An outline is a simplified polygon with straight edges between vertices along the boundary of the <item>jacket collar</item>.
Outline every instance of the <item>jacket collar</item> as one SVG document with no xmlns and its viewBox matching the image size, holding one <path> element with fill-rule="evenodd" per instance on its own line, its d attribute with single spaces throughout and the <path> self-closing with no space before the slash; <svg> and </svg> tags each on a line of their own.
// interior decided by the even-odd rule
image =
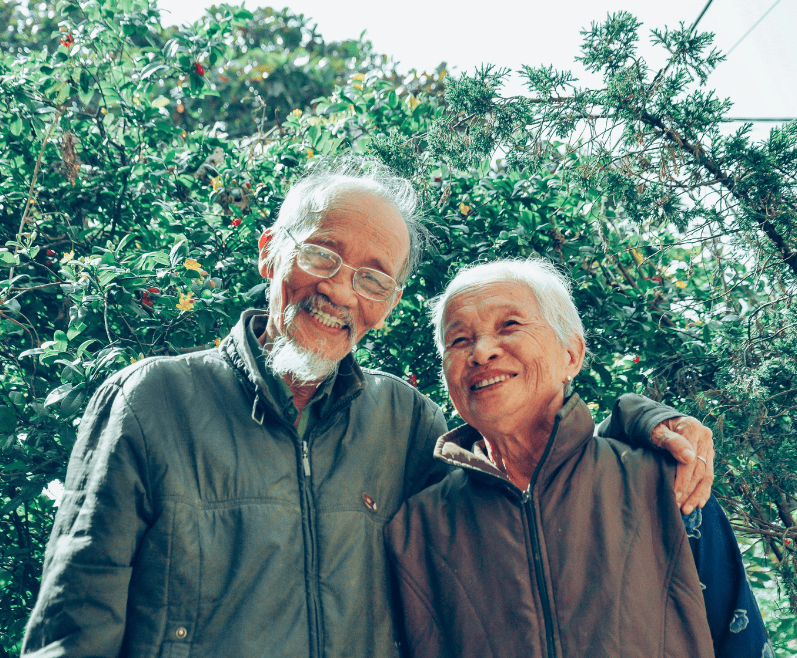
<svg viewBox="0 0 797 658">
<path fill-rule="evenodd" d="M 577 394 L 573 394 L 567 400 L 556 416 L 554 426 L 542 457 L 535 470 L 530 483 L 530 488 L 544 487 L 561 465 L 588 442 L 592 438 L 595 426 L 590 412 L 586 405 Z M 518 491 L 505 474 L 489 460 L 482 435 L 472 426 L 465 424 L 439 437 L 434 450 L 434 457 L 451 465 L 461 467 L 474 478 L 493 484 L 509 485 L 513 490 Z"/>
<path fill-rule="evenodd" d="M 231 363 L 254 399 L 254 407 L 262 406 L 266 408 L 258 411 L 253 407 L 253 419 L 265 412 L 279 417 L 279 407 L 261 374 L 257 362 L 257 357 L 253 352 L 247 338 L 247 324 L 253 323 L 256 336 L 265 330 L 268 312 L 264 310 L 250 309 L 243 312 L 228 336 L 221 342 L 219 349 Z M 331 413 L 348 403 L 360 394 L 366 388 L 366 377 L 350 353 L 340 363 L 331 394 L 333 402 L 328 408 Z"/>
</svg>

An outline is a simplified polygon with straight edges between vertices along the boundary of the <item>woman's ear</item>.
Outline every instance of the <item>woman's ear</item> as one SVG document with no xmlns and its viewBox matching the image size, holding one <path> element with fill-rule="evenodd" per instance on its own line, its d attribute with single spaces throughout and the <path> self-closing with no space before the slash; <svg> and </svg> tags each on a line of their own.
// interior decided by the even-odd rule
<svg viewBox="0 0 797 658">
<path fill-rule="evenodd" d="M 581 336 L 576 336 L 571 340 L 570 345 L 566 350 L 565 374 L 571 378 L 575 377 L 580 371 L 585 357 L 586 349 L 585 342 Z"/>
</svg>

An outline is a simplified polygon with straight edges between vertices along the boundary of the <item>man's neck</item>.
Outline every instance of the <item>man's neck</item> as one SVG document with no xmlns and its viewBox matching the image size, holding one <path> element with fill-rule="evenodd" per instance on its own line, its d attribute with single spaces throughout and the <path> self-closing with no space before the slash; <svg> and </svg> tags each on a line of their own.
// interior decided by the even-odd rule
<svg viewBox="0 0 797 658">
<path fill-rule="evenodd" d="M 311 383 L 296 384 L 291 376 L 284 376 L 283 379 L 293 394 L 293 403 L 299 413 L 297 417 L 297 423 L 303 409 L 311 400 L 320 386 L 321 382 Z"/>
</svg>

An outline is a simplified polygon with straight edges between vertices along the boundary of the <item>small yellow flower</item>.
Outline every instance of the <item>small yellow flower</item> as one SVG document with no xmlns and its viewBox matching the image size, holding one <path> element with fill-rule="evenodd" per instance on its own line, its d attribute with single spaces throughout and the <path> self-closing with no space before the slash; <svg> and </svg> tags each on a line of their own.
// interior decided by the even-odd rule
<svg viewBox="0 0 797 658">
<path fill-rule="evenodd" d="M 680 289 L 683 289 L 687 287 L 687 283 L 685 281 L 681 280 L 677 280 L 674 285 Z"/>
<path fill-rule="evenodd" d="M 211 183 L 213 191 L 214 192 L 216 192 L 223 188 L 223 185 L 220 180 L 220 176 L 218 176 L 211 179 Z"/>
<path fill-rule="evenodd" d="M 305 153 L 308 160 L 314 157 L 314 153 L 313 149 L 309 148 L 307 148 Z"/>
<path fill-rule="evenodd" d="M 189 270 L 201 271 L 201 265 L 195 259 L 191 258 L 187 258 L 184 262 L 184 267 Z"/>
<path fill-rule="evenodd" d="M 105 115 L 107 114 L 107 110 L 106 108 L 102 108 L 101 111 L 102 114 Z"/>
<path fill-rule="evenodd" d="M 355 82 L 354 87 L 359 90 L 363 90 L 363 83 L 365 79 L 365 74 L 357 74 L 351 79 Z"/>
<path fill-rule="evenodd" d="M 417 99 L 417 98 L 413 96 L 409 96 L 406 102 L 413 110 L 419 105 L 420 105 L 421 101 Z"/>
<path fill-rule="evenodd" d="M 639 265 L 643 262 L 644 258 L 640 252 L 635 249 L 632 249 L 631 252 L 634 259 Z"/>
<path fill-rule="evenodd" d="M 179 300 L 178 304 L 175 306 L 178 310 L 187 312 L 192 310 L 194 303 L 192 299 L 193 293 L 189 292 L 186 294 L 181 294 Z"/>
<path fill-rule="evenodd" d="M 130 363 L 133 364 L 138 360 L 134 357 L 130 359 Z"/>
<path fill-rule="evenodd" d="M 471 210 L 471 207 L 462 202 L 459 206 L 460 211 L 464 216 L 468 216 Z"/>
<path fill-rule="evenodd" d="M 63 256 L 60 260 L 60 264 L 65 264 L 73 260 L 74 256 L 74 250 L 63 254 Z"/>
<path fill-rule="evenodd" d="M 297 118 L 302 116 L 302 110 L 297 108 L 292 111 L 291 114 Z"/>
<path fill-rule="evenodd" d="M 220 338 L 216 338 L 214 341 L 214 344 L 217 348 L 220 344 L 221 340 Z"/>
<path fill-rule="evenodd" d="M 365 79 L 365 75 L 361 73 L 357 73 L 359 74 L 354 75 L 352 79 L 358 81 L 364 81 Z"/>
</svg>

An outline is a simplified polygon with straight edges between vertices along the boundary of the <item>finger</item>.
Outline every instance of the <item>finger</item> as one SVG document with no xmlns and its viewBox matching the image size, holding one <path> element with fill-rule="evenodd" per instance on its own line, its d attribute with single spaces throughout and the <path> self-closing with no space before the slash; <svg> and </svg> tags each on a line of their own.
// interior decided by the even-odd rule
<svg viewBox="0 0 797 658">
<path fill-rule="evenodd" d="M 686 499 L 691 491 L 689 487 L 693 474 L 696 469 L 695 462 L 702 465 L 702 461 L 694 460 L 692 462 L 686 463 L 678 463 L 676 471 L 676 477 L 674 486 L 676 501 L 679 505 Z"/>
<path fill-rule="evenodd" d="M 695 470 L 695 474 L 691 483 L 693 490 L 685 499 L 681 506 L 683 514 L 689 514 L 697 507 L 702 508 L 707 502 L 711 494 L 711 490 L 714 478 L 714 452 L 712 446 L 705 465 L 701 459 L 695 460 L 699 463 Z"/>
<path fill-rule="evenodd" d="M 656 439 L 661 439 L 657 445 L 661 448 L 670 452 L 677 461 L 682 464 L 691 464 L 695 459 L 696 454 L 690 442 L 684 436 L 661 426 L 661 429 L 657 428 Z"/>
</svg>

